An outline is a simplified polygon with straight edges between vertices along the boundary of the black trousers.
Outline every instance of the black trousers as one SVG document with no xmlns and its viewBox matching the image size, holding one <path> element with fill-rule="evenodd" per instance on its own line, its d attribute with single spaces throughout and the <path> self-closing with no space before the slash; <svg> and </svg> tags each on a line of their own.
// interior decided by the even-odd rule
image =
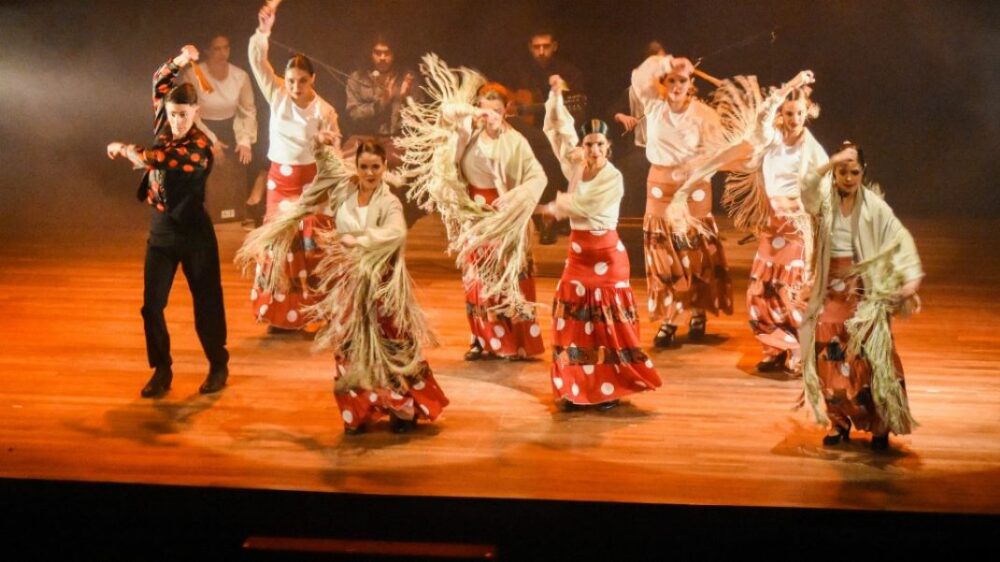
<svg viewBox="0 0 1000 562">
<path fill-rule="evenodd" d="M 226 348 L 227 331 L 224 308 L 217 240 L 213 229 L 209 227 L 202 232 L 169 245 L 154 245 L 147 242 L 144 279 L 144 303 L 141 311 L 144 322 L 147 352 L 150 367 L 169 367 L 172 363 L 169 334 L 166 325 L 164 313 L 178 265 L 182 267 L 193 298 L 196 331 L 205 354 L 212 368 L 220 368 L 228 364 L 229 354 Z"/>
</svg>

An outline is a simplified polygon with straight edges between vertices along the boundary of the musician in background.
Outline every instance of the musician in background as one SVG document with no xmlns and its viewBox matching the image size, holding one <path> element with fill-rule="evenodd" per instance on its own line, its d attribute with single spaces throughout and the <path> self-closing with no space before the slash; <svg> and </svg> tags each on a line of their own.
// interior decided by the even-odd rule
<svg viewBox="0 0 1000 562">
<path fill-rule="evenodd" d="M 550 90 L 549 77 L 558 74 L 564 81 L 563 99 L 565 105 L 576 122 L 584 122 L 586 109 L 583 73 L 559 54 L 559 42 L 551 29 L 537 29 L 530 37 L 527 45 L 530 57 L 519 57 L 507 71 L 507 81 L 513 89 L 516 102 L 515 117 L 509 120 L 510 124 L 528 140 L 532 150 L 537 156 L 549 180 L 540 202 L 544 204 L 554 201 L 556 192 L 566 190 L 566 182 L 558 162 L 550 148 L 548 140 L 542 131 L 545 109 L 544 104 Z M 542 216 L 539 226 L 539 240 L 541 244 L 555 244 L 557 237 L 557 226 L 550 216 Z M 565 226 L 568 234 L 568 221 L 561 221 Z"/>
<path fill-rule="evenodd" d="M 350 135 L 344 145 L 344 158 L 351 162 L 358 146 L 366 141 L 375 141 L 386 149 L 387 168 L 390 172 L 401 164 L 401 156 L 392 139 L 401 133 L 400 112 L 409 97 L 421 98 L 415 72 L 396 68 L 395 42 L 384 32 L 378 32 L 370 42 L 369 63 L 366 68 L 354 71 L 349 77 L 346 86 L 346 107 L 349 119 L 347 124 Z M 404 189 L 390 179 L 394 193 L 404 202 L 404 213 L 408 227 L 424 214 L 416 205 L 408 201 L 403 194 Z"/>
</svg>

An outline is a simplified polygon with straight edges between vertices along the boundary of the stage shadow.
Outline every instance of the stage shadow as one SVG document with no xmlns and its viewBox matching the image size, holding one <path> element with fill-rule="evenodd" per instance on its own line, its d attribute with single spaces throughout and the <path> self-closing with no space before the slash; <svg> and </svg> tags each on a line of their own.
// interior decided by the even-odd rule
<svg viewBox="0 0 1000 562">
<path fill-rule="evenodd" d="M 178 401 L 171 401 L 169 394 L 163 398 L 137 400 L 124 407 L 108 410 L 104 415 L 105 427 L 94 427 L 74 421 L 67 421 L 62 424 L 73 431 L 97 438 L 109 437 L 124 438 L 146 445 L 166 447 L 175 447 L 180 445 L 163 439 L 185 432 L 194 425 L 194 420 L 198 415 L 214 406 L 224 392 L 205 395 L 196 392 Z"/>
<path fill-rule="evenodd" d="M 822 445 L 822 440 L 825 433 L 819 425 L 807 425 L 795 420 L 792 430 L 783 440 L 772 448 L 771 452 L 778 455 L 812 458 L 836 462 L 846 466 L 853 465 L 861 465 L 882 472 L 892 469 L 900 469 L 912 472 L 919 471 L 923 465 L 920 456 L 897 440 L 890 442 L 890 449 L 886 451 L 873 451 L 870 446 L 870 434 L 854 431 L 851 441 L 830 447 Z"/>
</svg>

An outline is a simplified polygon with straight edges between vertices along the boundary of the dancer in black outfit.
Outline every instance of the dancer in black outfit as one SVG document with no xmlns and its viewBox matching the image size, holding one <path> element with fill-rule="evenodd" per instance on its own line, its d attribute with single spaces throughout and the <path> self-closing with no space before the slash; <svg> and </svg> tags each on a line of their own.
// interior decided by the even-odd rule
<svg viewBox="0 0 1000 562">
<path fill-rule="evenodd" d="M 148 359 L 154 373 L 140 393 L 145 398 L 161 397 L 170 389 L 172 379 L 170 341 L 163 314 L 178 265 L 182 267 L 193 296 L 196 330 L 210 365 L 209 374 L 199 389 L 202 394 L 217 392 L 226 385 L 229 353 L 226 349 L 226 327 L 217 242 L 210 218 L 204 208 L 205 186 L 213 162 L 210 139 L 194 125 L 197 108 L 197 92 L 191 84 L 175 85 L 182 68 L 199 57 L 194 46 L 185 46 L 180 54 L 158 68 L 153 78 L 153 95 L 155 144 L 150 148 L 116 142 L 108 144 L 107 153 L 110 158 L 124 157 L 145 171 L 137 196 L 151 206 L 151 221 L 145 261 L 143 316 Z"/>
</svg>

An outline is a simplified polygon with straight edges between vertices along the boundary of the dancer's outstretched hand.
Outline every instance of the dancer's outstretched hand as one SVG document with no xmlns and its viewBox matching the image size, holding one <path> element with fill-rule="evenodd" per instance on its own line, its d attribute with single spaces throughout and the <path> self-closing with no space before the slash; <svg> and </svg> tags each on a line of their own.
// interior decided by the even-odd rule
<svg viewBox="0 0 1000 562">
<path fill-rule="evenodd" d="M 177 66 L 182 67 L 189 63 L 199 60 L 199 52 L 194 45 L 185 45 L 177 56 L 174 57 L 173 61 Z"/>
<path fill-rule="evenodd" d="M 264 4 L 258 12 L 258 31 L 265 34 L 269 34 L 274 24 L 276 15 L 275 11 L 270 4 Z"/>
</svg>

